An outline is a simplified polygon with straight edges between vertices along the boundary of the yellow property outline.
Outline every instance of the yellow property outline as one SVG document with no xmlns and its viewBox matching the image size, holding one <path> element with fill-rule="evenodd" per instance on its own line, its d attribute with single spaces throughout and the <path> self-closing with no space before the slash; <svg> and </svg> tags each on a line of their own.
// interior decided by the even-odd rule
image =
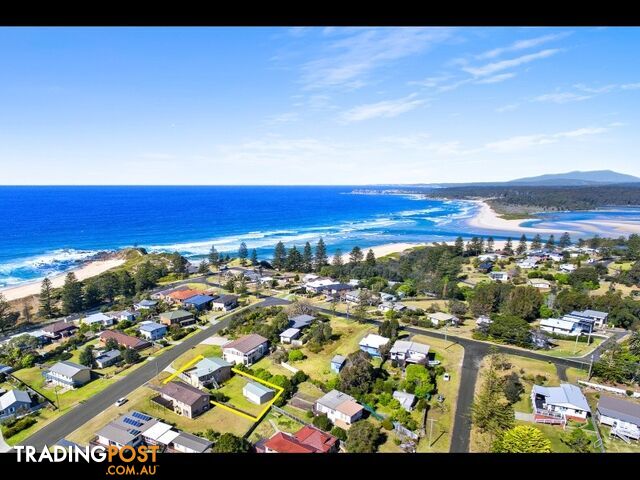
<svg viewBox="0 0 640 480">
<path fill-rule="evenodd" d="M 277 394 L 271 399 L 257 416 L 252 416 L 234 408 L 212 400 L 211 404 L 215 405 L 224 409 L 225 410 L 252 421 L 257 422 L 265 415 L 272 405 L 281 395 L 284 391 L 284 388 L 259 378 L 242 371 L 236 368 L 232 368 L 233 372 L 261 383 L 273 388 L 277 390 Z"/>
<path fill-rule="evenodd" d="M 227 405 L 211 400 L 210 403 L 232 413 L 255 422 L 259 421 L 267 412 L 275 401 L 279 398 L 284 391 L 284 388 L 254 376 L 236 368 L 230 369 L 235 373 L 271 387 L 277 390 L 277 394 L 269 401 L 261 412 L 255 417 Z M 199 355 L 190 361 L 177 370 L 161 383 L 166 384 L 174 378 L 182 373 L 190 367 L 199 361 L 205 359 L 204 355 Z"/>
</svg>

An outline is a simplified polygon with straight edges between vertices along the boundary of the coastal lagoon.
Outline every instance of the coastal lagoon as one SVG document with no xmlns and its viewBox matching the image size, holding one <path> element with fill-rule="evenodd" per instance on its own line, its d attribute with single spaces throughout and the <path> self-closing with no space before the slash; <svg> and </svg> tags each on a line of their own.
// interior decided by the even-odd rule
<svg viewBox="0 0 640 480">
<path fill-rule="evenodd" d="M 277 241 L 302 248 L 306 240 L 313 244 L 322 236 L 332 254 L 338 247 L 345 253 L 355 245 L 366 247 L 398 242 L 425 242 L 451 240 L 457 236 L 492 235 L 497 239 L 521 235 L 517 230 L 507 231 L 470 225 L 469 221 L 478 213 L 479 206 L 473 202 L 431 200 L 415 195 L 356 195 L 352 186 L 281 186 L 102 187 L 0 187 L 0 287 L 23 283 L 65 271 L 101 252 L 136 246 L 152 251 L 177 251 L 196 262 L 206 255 L 213 243 L 220 252 L 234 254 L 243 240 L 249 248 L 256 248 L 260 257 L 269 258 Z M 640 224 L 640 211 L 628 209 L 602 212 L 568 212 L 545 215 L 543 219 L 525 222 L 529 227 L 572 231 L 576 238 L 610 234 L 619 237 L 622 227 L 630 232 Z"/>
</svg>

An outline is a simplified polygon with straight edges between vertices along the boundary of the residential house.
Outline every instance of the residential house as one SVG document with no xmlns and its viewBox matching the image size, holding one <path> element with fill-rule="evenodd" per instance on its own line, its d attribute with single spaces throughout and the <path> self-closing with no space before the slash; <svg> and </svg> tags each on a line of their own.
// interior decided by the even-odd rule
<svg viewBox="0 0 640 480">
<path fill-rule="evenodd" d="M 212 445 L 210 441 L 179 430 L 146 414 L 136 411 L 132 411 L 117 418 L 98 431 L 96 437 L 96 443 L 105 446 L 115 446 L 121 448 L 127 446 L 136 447 L 141 445 L 152 446 L 157 446 L 164 452 L 197 453 L 208 453 Z"/>
<path fill-rule="evenodd" d="M 64 387 L 75 388 L 83 386 L 91 380 L 91 368 L 68 361 L 62 361 L 53 365 L 47 370 L 42 373 L 47 382 Z"/>
<path fill-rule="evenodd" d="M 499 259 L 502 256 L 496 253 L 488 253 L 484 254 L 478 255 L 478 260 L 481 262 L 485 262 L 487 261 L 494 262 Z"/>
<path fill-rule="evenodd" d="M 142 301 L 135 303 L 133 306 L 136 311 L 153 309 L 157 306 L 158 302 L 154 300 L 142 300 Z"/>
<path fill-rule="evenodd" d="M 82 319 L 81 323 L 91 326 L 95 324 L 105 327 L 113 325 L 116 322 L 114 318 L 103 313 L 99 312 L 88 316 Z"/>
<path fill-rule="evenodd" d="M 330 370 L 334 372 L 338 374 L 345 365 L 347 361 L 347 358 L 341 355 L 335 355 L 332 359 L 330 363 Z"/>
<path fill-rule="evenodd" d="M 586 399 L 578 386 L 565 383 L 557 387 L 547 387 L 536 385 L 533 386 L 531 396 L 534 413 L 534 421 L 541 423 L 552 423 L 565 424 L 567 420 L 584 421 L 590 413 L 590 409 Z"/>
<path fill-rule="evenodd" d="M 210 395 L 207 393 L 191 385 L 176 381 L 171 381 L 163 386 L 159 391 L 161 398 L 171 404 L 171 408 L 178 414 L 190 418 L 194 418 L 208 410 L 210 407 Z"/>
<path fill-rule="evenodd" d="M 186 327 L 195 324 L 197 320 L 192 313 L 180 309 L 180 310 L 171 311 L 165 312 L 159 314 L 159 322 L 169 326 L 176 324 L 180 325 L 182 327 Z"/>
<path fill-rule="evenodd" d="M 599 399 L 596 414 L 596 418 L 600 423 L 611 427 L 610 435 L 615 435 L 625 439 L 640 440 L 640 404 L 619 398 L 606 395 L 601 395 Z"/>
<path fill-rule="evenodd" d="M 451 314 L 441 312 L 431 313 L 426 315 L 431 321 L 434 326 L 438 326 L 442 324 L 457 325 L 459 322 L 459 318 Z"/>
<path fill-rule="evenodd" d="M 60 321 L 46 326 L 41 329 L 49 338 L 54 339 L 58 339 L 71 336 L 77 329 L 78 327 L 72 323 L 68 323 L 64 321 Z"/>
<path fill-rule="evenodd" d="M 381 357 L 381 348 L 389 343 L 390 339 L 379 335 L 370 333 L 363 338 L 359 343 L 360 350 L 365 352 L 372 356 Z"/>
<path fill-rule="evenodd" d="M 243 396 L 249 401 L 257 405 L 261 405 L 267 402 L 273 398 L 275 394 L 275 391 L 258 382 L 249 381 L 244 385 L 243 390 Z"/>
<path fill-rule="evenodd" d="M 184 374 L 191 385 L 200 388 L 209 388 L 213 387 L 217 388 L 225 381 L 231 377 L 232 364 L 218 357 L 207 357 L 195 364 L 193 368 L 185 371 Z"/>
<path fill-rule="evenodd" d="M 325 278 L 319 278 L 305 283 L 304 286 L 307 292 L 312 293 L 321 293 L 324 291 L 328 290 L 332 287 L 340 284 L 341 283 L 333 279 Z"/>
<path fill-rule="evenodd" d="M 280 339 L 281 343 L 290 343 L 294 340 L 298 339 L 299 338 L 301 334 L 301 330 L 296 328 L 289 328 L 280 333 Z"/>
<path fill-rule="evenodd" d="M 428 360 L 430 346 L 417 342 L 402 340 L 396 340 L 390 351 L 390 359 L 404 363 L 425 364 Z"/>
<path fill-rule="evenodd" d="M 167 302 L 172 303 L 183 304 L 187 300 L 202 293 L 200 290 L 188 289 L 178 290 L 172 292 L 167 295 L 166 300 Z"/>
<path fill-rule="evenodd" d="M 393 391 L 393 398 L 399 401 L 402 408 L 409 412 L 413 410 L 413 405 L 415 404 L 416 398 L 414 394 L 409 393 L 402 391 Z"/>
<path fill-rule="evenodd" d="M 528 283 L 529 285 L 539 289 L 549 289 L 551 288 L 551 284 L 548 280 L 537 278 L 533 279 L 529 279 Z"/>
<path fill-rule="evenodd" d="M 336 425 L 342 428 L 347 428 L 356 421 L 362 417 L 364 408 L 356 402 L 354 398 L 347 394 L 336 390 L 332 390 L 317 400 L 314 405 L 313 410 L 316 415 L 325 413 L 329 419 Z"/>
<path fill-rule="evenodd" d="M 361 302 L 360 301 L 361 290 L 356 290 L 352 289 L 352 290 L 347 291 L 344 296 L 344 301 L 351 304 L 357 305 Z"/>
<path fill-rule="evenodd" d="M 547 255 L 549 259 L 555 262 L 560 262 L 564 260 L 564 255 L 556 253 L 551 253 Z"/>
<path fill-rule="evenodd" d="M 117 363 L 122 359 L 120 351 L 116 349 L 114 349 L 102 353 L 98 355 L 95 359 L 96 364 L 97 368 L 101 369 L 106 368 Z"/>
<path fill-rule="evenodd" d="M 581 315 L 578 311 L 576 315 L 573 311 L 572 313 L 562 316 L 563 320 L 571 321 L 575 323 L 577 329 L 584 333 L 591 333 L 595 328 L 595 322 L 593 318 L 586 316 Z"/>
<path fill-rule="evenodd" d="M 123 321 L 129 321 L 133 322 L 140 313 L 133 312 L 129 310 L 121 310 L 123 311 L 108 312 L 107 315 L 112 317 L 116 322 Z"/>
<path fill-rule="evenodd" d="M 193 308 L 198 311 L 202 311 L 210 309 L 213 302 L 215 298 L 209 295 L 199 294 L 201 295 L 196 295 L 185 300 L 182 304 L 187 308 Z"/>
<path fill-rule="evenodd" d="M 487 261 L 480 263 L 478 266 L 478 271 L 485 274 L 490 273 L 493 268 L 493 263 L 488 261 Z"/>
<path fill-rule="evenodd" d="M 508 272 L 498 271 L 490 271 L 492 272 L 488 273 L 489 278 L 495 281 L 505 282 L 509 282 L 510 276 Z"/>
<path fill-rule="evenodd" d="M 594 324 L 594 327 L 598 328 L 602 328 L 605 324 L 608 317 L 608 313 L 600 311 L 587 309 L 582 311 L 575 311 L 571 312 L 572 317 L 573 316 L 581 317 L 593 320 Z"/>
<path fill-rule="evenodd" d="M 301 330 L 311 325 L 315 319 L 315 317 L 307 314 L 300 314 L 302 315 L 297 315 L 289 318 L 289 327 L 299 329 Z"/>
<path fill-rule="evenodd" d="M 260 441 L 256 445 L 256 451 L 260 453 L 328 453 L 337 452 L 339 443 L 339 439 L 328 433 L 322 431 L 314 427 L 307 425 L 294 434 L 290 434 L 285 432 L 278 432 L 268 439 Z"/>
<path fill-rule="evenodd" d="M 223 346 L 223 358 L 230 363 L 241 364 L 249 366 L 256 362 L 266 354 L 268 353 L 268 340 L 260 335 L 256 334 L 250 334 L 228 343 Z"/>
<path fill-rule="evenodd" d="M 173 287 L 156 292 L 150 295 L 153 300 L 162 300 L 170 303 L 172 299 L 168 296 L 175 292 L 189 290 L 189 288 L 186 284 L 178 287 Z"/>
<path fill-rule="evenodd" d="M 550 318 L 545 319 L 540 319 L 540 329 L 543 331 L 557 334 L 574 336 L 582 334 L 582 330 L 578 328 L 576 322 L 570 320 L 562 319 Z"/>
<path fill-rule="evenodd" d="M 32 402 L 28 392 L 15 389 L 0 395 L 0 420 L 5 419 L 28 412 L 30 410 Z"/>
<path fill-rule="evenodd" d="M 230 311 L 238 307 L 238 297 L 234 295 L 221 295 L 214 298 L 213 302 L 211 304 L 211 309 L 219 311 Z"/>
<path fill-rule="evenodd" d="M 336 284 L 332 285 L 325 290 L 326 297 L 337 298 L 344 298 L 347 292 L 351 291 L 354 285 L 341 283 Z"/>
<path fill-rule="evenodd" d="M 383 302 L 379 304 L 377 308 L 380 312 L 385 313 L 389 311 L 393 311 L 400 312 L 408 308 L 404 304 L 397 302 L 393 302 L 383 301 Z"/>
<path fill-rule="evenodd" d="M 566 264 L 562 264 L 559 266 L 559 270 L 566 273 L 570 273 L 576 270 L 577 268 L 575 264 L 574 264 L 564 263 Z"/>
<path fill-rule="evenodd" d="M 479 326 L 484 325 L 488 325 L 492 323 L 492 321 L 489 316 L 484 315 L 480 315 L 476 320 L 476 325 Z"/>
<path fill-rule="evenodd" d="M 126 348 L 130 348 L 136 350 L 142 350 L 151 346 L 151 343 L 145 340 L 125 334 L 119 331 L 115 330 L 105 330 L 100 335 L 100 339 L 102 343 L 106 345 L 106 344 L 109 339 L 113 339 L 117 342 L 119 346 Z"/>
<path fill-rule="evenodd" d="M 380 301 L 385 302 L 394 302 L 398 300 L 398 299 L 395 295 L 384 292 L 379 292 Z"/>
<path fill-rule="evenodd" d="M 537 257 L 531 257 L 526 259 L 525 259 L 518 262 L 516 264 L 519 268 L 527 270 L 528 269 L 532 269 L 536 268 L 541 258 Z"/>
<path fill-rule="evenodd" d="M 147 321 L 142 323 L 139 327 L 139 331 L 140 335 L 150 341 L 154 341 L 158 340 L 162 338 L 166 335 L 167 331 L 167 327 L 166 325 L 150 321 Z"/>
</svg>

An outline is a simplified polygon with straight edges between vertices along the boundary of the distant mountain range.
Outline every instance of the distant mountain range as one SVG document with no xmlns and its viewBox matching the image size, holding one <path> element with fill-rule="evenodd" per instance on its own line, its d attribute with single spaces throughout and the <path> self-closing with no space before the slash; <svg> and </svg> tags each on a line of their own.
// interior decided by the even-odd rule
<svg viewBox="0 0 640 480">
<path fill-rule="evenodd" d="M 600 170 L 598 171 L 574 171 L 566 173 L 552 174 L 548 174 L 532 177 L 521 178 L 505 182 L 508 185 L 517 185 L 566 186 L 595 185 L 640 182 L 640 178 L 631 175 L 615 172 L 611 170 Z"/>
</svg>

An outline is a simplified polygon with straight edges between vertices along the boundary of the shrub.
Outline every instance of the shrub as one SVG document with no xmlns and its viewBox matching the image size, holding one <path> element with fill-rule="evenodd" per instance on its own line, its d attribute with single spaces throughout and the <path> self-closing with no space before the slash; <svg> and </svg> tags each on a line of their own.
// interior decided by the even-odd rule
<svg viewBox="0 0 640 480">
<path fill-rule="evenodd" d="M 347 432 L 343 429 L 340 427 L 336 426 L 332 428 L 330 433 L 337 438 L 342 441 L 346 441 L 347 437 Z"/>
<path fill-rule="evenodd" d="M 382 427 L 387 430 L 393 430 L 394 426 L 392 420 L 388 417 L 382 421 Z"/>
<path fill-rule="evenodd" d="M 330 431 L 333 426 L 332 422 L 331 422 L 326 414 L 322 414 L 315 417 L 312 422 L 314 426 L 324 431 Z"/>
</svg>

